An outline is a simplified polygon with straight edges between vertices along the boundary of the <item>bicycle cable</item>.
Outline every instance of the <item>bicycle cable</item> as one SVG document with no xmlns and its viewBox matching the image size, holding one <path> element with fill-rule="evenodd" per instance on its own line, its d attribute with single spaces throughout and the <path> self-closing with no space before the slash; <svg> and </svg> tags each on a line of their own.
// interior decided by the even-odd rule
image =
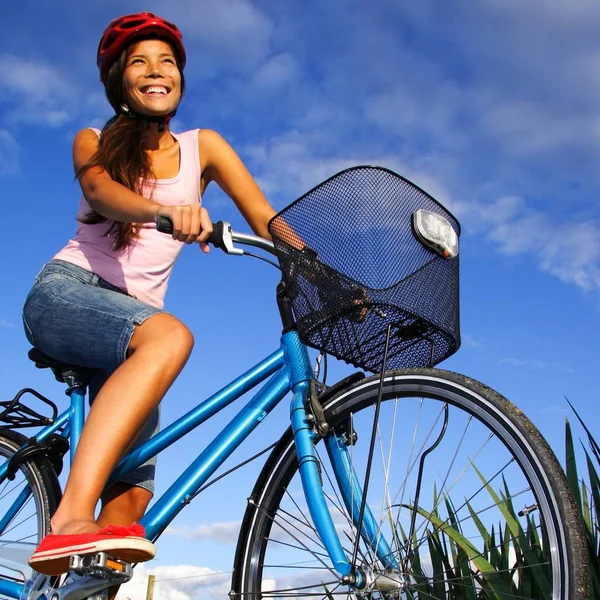
<svg viewBox="0 0 600 600">
<path fill-rule="evenodd" d="M 191 502 L 195 497 L 212 485 L 226 476 L 258 458 L 262 455 L 271 450 L 276 446 L 277 442 L 275 442 L 258 453 L 235 466 L 220 475 L 209 481 L 196 492 L 192 495 L 187 503 Z"/>
<path fill-rule="evenodd" d="M 273 266 L 279 270 L 281 271 L 281 267 L 273 261 L 262 256 L 261 255 L 250 252 L 244 250 L 244 256 L 248 256 L 262 260 L 267 263 Z"/>
</svg>

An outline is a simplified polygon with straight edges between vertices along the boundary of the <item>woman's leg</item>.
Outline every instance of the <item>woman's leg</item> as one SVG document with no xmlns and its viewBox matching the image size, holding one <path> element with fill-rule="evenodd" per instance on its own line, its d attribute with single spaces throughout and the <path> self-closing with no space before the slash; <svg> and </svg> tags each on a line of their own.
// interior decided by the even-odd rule
<svg viewBox="0 0 600 600">
<path fill-rule="evenodd" d="M 131 523 L 136 522 L 143 516 L 148 505 L 153 495 L 150 491 L 144 488 L 123 482 L 119 482 L 106 489 L 102 496 L 102 509 L 97 521 L 98 525 L 103 528 L 109 525 L 114 525 L 129 526 Z M 108 600 L 114 600 L 118 592 L 120 586 L 116 586 L 108 589 Z"/>
<path fill-rule="evenodd" d="M 56 534 L 80 533 L 97 531 L 100 527 L 94 519 L 94 511 L 110 473 L 116 464 L 186 363 L 193 346 L 193 337 L 187 328 L 173 316 L 161 312 L 149 318 L 135 329 L 129 345 L 127 360 L 117 368 L 101 389 L 93 404 L 83 429 L 62 500 L 51 522 L 52 531 Z"/>
<path fill-rule="evenodd" d="M 103 528 L 109 525 L 128 526 L 141 519 L 153 495 L 150 491 L 144 488 L 123 482 L 117 482 L 102 493 L 102 509 L 97 520 L 98 525 Z"/>
</svg>

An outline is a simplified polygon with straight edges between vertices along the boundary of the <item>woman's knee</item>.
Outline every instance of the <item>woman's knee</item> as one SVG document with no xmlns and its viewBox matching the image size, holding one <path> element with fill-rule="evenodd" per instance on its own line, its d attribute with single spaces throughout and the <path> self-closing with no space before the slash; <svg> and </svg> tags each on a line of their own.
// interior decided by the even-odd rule
<svg viewBox="0 0 600 600">
<path fill-rule="evenodd" d="M 157 351 L 161 351 L 175 358 L 180 357 L 186 360 L 193 348 L 194 344 L 194 339 L 192 334 L 188 328 L 180 321 L 168 313 L 161 313 L 151 317 L 136 328 L 131 339 L 128 352 L 131 354 L 136 351 L 145 346 L 153 346 Z"/>
</svg>

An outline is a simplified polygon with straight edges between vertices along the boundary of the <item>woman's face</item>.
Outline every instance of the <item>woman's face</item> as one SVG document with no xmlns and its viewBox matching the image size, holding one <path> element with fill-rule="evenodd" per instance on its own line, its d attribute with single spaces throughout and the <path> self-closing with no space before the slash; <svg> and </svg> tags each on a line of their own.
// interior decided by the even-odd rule
<svg viewBox="0 0 600 600">
<path fill-rule="evenodd" d="M 126 97 L 130 108 L 137 112 L 148 115 L 162 115 L 169 114 L 177 108 L 181 98 L 181 75 L 171 46 L 166 41 L 150 39 L 138 42 L 133 45 L 126 60 L 123 78 Z"/>
</svg>

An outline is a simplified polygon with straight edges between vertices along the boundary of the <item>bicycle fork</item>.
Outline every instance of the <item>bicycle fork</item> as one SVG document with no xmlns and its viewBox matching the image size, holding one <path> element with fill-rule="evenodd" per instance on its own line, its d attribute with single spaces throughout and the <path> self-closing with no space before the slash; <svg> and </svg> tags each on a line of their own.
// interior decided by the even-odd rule
<svg viewBox="0 0 600 600">
<path fill-rule="evenodd" d="M 308 382 L 302 382 L 295 387 L 291 408 L 291 421 L 302 484 L 312 520 L 336 571 L 342 576 L 341 582 L 359 588 L 364 588 L 369 582 L 380 588 L 399 589 L 402 585 L 393 577 L 378 578 L 371 573 L 367 573 L 356 568 L 348 558 L 343 548 L 327 505 L 322 487 L 319 462 L 315 454 L 313 443 L 312 421 L 308 418 L 305 406 L 309 387 Z M 346 510 L 351 517 L 355 528 L 359 528 L 359 513 L 363 493 L 361 484 L 352 465 L 344 436 L 330 433 L 324 439 L 331 464 Z M 387 541 L 383 536 L 367 503 L 365 509 L 360 534 L 365 543 L 369 546 L 387 571 L 400 571 L 400 566 Z"/>
</svg>

